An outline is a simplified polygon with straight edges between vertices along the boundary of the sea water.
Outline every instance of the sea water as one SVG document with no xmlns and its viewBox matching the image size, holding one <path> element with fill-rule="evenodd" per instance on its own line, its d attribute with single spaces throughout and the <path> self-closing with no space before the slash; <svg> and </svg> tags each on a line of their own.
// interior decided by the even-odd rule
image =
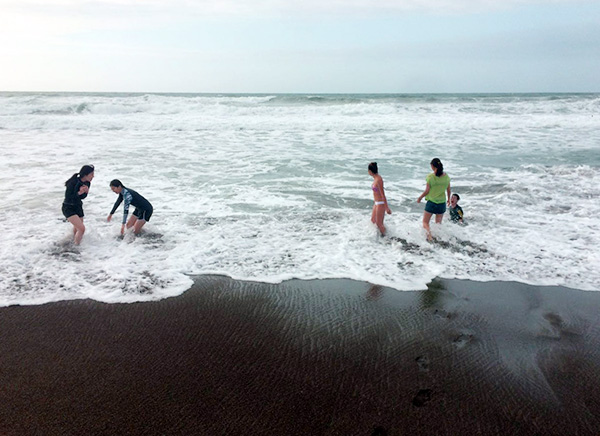
<svg viewBox="0 0 600 436">
<path fill-rule="evenodd" d="M 64 299 L 90 298 L 111 303 L 159 299 L 182 293 L 191 286 L 193 274 L 222 274 L 238 279 L 275 283 L 288 279 L 351 278 L 403 290 L 423 289 L 435 276 L 485 281 L 501 280 L 597 290 L 600 282 L 600 94 L 469 95 L 267 95 L 0 93 L 0 305 L 39 303 Z M 441 159 L 465 213 L 466 226 L 454 225 L 446 217 L 441 226 L 431 225 L 436 242 L 427 243 L 421 225 L 424 203 L 417 204 L 434 156 Z M 122 206 L 109 224 L 106 219 L 117 197 L 108 187 L 114 177 L 143 195 L 154 205 L 154 214 L 141 237 L 119 237 Z M 81 246 L 72 247 L 72 226 L 61 215 L 65 181 L 85 163 L 97 167 L 89 195 L 84 201 L 86 232 Z M 386 215 L 387 236 L 382 238 L 370 220 L 373 198 L 367 164 L 377 161 L 393 215 Z"/>
</svg>

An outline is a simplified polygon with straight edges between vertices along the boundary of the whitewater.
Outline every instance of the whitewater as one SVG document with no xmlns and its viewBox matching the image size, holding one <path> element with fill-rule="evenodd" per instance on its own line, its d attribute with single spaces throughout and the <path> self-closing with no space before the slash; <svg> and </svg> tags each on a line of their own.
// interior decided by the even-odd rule
<svg viewBox="0 0 600 436">
<path fill-rule="evenodd" d="M 412 95 L 303 95 L 0 93 L 0 306 L 89 298 L 110 303 L 156 300 L 180 294 L 192 285 L 194 275 L 222 274 L 236 279 L 276 283 L 293 278 L 308 279 L 351 278 L 405 291 L 423 289 L 435 277 L 565 286 L 585 290 L 598 290 L 600 257 L 600 94 Z M 421 224 L 424 203 L 417 204 L 432 157 L 441 158 L 465 214 L 466 226 L 453 225 L 446 217 L 442 226 L 431 226 L 437 243 L 426 243 Z M 119 238 L 121 208 L 111 223 L 105 221 L 117 196 L 107 186 L 115 177 L 151 201 L 155 211 L 142 236 Z M 96 169 L 89 196 L 84 201 L 86 232 L 81 247 L 71 247 L 72 228 L 61 215 L 65 181 L 84 164 L 93 164 Z M 386 216 L 387 237 L 380 238 L 370 220 L 373 201 L 367 164 L 377 161 L 393 214 Z"/>
</svg>

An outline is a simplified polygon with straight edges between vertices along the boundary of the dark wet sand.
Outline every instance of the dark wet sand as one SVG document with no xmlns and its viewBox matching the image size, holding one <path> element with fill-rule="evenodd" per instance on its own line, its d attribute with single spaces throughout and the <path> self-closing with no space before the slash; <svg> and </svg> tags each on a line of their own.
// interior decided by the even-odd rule
<svg viewBox="0 0 600 436">
<path fill-rule="evenodd" d="M 401 435 L 600 435 L 600 293 L 508 283 L 480 283 L 464 281 L 437 281 L 425 292 L 401 292 L 348 280 L 292 281 L 277 285 L 240 282 L 221 277 L 199 277 L 194 288 L 181 296 L 154 303 L 104 304 L 85 300 L 0 309 L 0 435 Z"/>
</svg>

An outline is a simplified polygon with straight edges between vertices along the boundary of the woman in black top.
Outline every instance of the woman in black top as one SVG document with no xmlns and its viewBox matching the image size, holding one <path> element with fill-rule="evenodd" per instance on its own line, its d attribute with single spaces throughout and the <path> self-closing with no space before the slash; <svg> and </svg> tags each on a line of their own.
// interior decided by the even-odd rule
<svg viewBox="0 0 600 436">
<path fill-rule="evenodd" d="M 81 168 L 79 173 L 75 173 L 72 177 L 65 182 L 66 189 L 65 194 L 65 199 L 62 206 L 62 212 L 66 219 L 73 225 L 74 239 L 75 245 L 79 245 L 82 239 L 85 229 L 83 222 L 84 212 L 83 214 L 82 199 L 86 198 L 94 175 L 94 167 L 91 165 L 85 165 Z"/>
<path fill-rule="evenodd" d="M 137 236 L 146 222 L 150 220 L 153 212 L 153 207 L 149 201 L 132 189 L 124 187 L 120 180 L 115 179 L 110 182 L 110 187 L 112 191 L 119 195 L 110 213 L 107 218 L 107 221 L 110 222 L 119 205 L 124 201 L 124 211 L 121 229 L 121 235 L 124 235 L 125 229 L 134 228 L 134 232 Z M 127 220 L 130 205 L 134 206 L 135 210 L 129 220 Z"/>
</svg>

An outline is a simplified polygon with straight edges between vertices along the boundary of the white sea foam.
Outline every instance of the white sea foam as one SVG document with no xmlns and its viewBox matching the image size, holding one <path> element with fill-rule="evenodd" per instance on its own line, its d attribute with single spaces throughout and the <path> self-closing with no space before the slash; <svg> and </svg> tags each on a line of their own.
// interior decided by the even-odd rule
<svg viewBox="0 0 600 436">
<path fill-rule="evenodd" d="M 240 279 L 276 282 L 291 278 L 353 278 L 405 290 L 423 288 L 435 276 L 490 280 L 507 280 L 597 290 L 600 277 L 594 266 L 600 264 L 599 197 L 600 138 L 599 95 L 525 96 L 245 96 L 77 94 L 0 94 L 0 236 L 0 305 L 37 303 L 74 298 L 92 298 L 107 302 L 151 300 L 181 293 L 191 285 L 190 274 L 217 273 Z M 432 228 L 440 243 L 431 245 L 425 242 L 420 224 L 423 206 L 416 204 L 432 157 L 441 157 L 460 197 L 469 225 L 464 227 L 447 223 Z M 146 196 L 156 208 L 145 237 L 118 239 L 119 220 L 104 221 L 116 197 L 107 186 L 114 177 Z M 87 162 L 98 168 L 89 197 L 84 202 L 87 231 L 82 245 L 76 250 L 69 246 L 71 227 L 60 215 L 65 180 Z M 393 214 L 385 218 L 390 237 L 381 239 L 370 221 L 372 198 L 366 164 L 378 160 Z"/>
</svg>

